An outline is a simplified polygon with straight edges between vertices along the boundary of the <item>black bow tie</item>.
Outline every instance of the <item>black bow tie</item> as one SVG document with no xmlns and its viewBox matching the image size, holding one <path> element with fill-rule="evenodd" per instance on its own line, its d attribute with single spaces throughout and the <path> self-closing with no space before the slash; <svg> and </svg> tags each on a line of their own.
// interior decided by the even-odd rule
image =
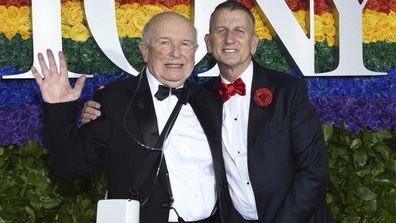
<svg viewBox="0 0 396 223">
<path fill-rule="evenodd" d="M 179 89 L 167 87 L 163 85 L 159 85 L 158 87 L 158 91 L 156 92 L 154 96 L 159 100 L 161 101 L 168 97 L 170 94 L 174 95 L 179 98 L 178 99 L 183 101 L 184 104 L 186 104 L 188 99 L 188 92 L 187 88 L 183 87 L 184 88 L 177 88 Z"/>
</svg>

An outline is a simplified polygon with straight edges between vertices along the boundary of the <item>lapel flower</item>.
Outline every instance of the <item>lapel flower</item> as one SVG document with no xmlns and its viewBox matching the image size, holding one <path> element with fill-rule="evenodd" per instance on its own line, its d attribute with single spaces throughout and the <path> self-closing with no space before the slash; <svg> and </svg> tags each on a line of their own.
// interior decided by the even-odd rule
<svg viewBox="0 0 396 223">
<path fill-rule="evenodd" d="M 272 93 L 269 89 L 265 88 L 260 88 L 256 90 L 254 96 L 254 100 L 256 104 L 257 105 L 261 107 L 265 107 L 271 104 L 273 96 L 272 97 Z"/>
</svg>

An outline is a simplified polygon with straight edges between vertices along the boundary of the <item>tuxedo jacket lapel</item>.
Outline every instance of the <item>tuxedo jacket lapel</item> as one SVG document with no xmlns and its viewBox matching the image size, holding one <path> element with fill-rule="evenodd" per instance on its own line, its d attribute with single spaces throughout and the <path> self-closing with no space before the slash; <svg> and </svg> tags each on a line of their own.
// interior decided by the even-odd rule
<svg viewBox="0 0 396 223">
<path fill-rule="evenodd" d="M 265 125 L 265 120 L 267 116 L 268 108 L 266 107 L 261 107 L 257 105 L 254 100 L 254 95 L 256 90 L 260 88 L 267 88 L 273 92 L 273 90 L 270 85 L 268 81 L 264 70 L 261 70 L 259 66 L 254 63 L 253 76 L 251 92 L 248 127 L 248 153 L 252 154 L 252 149 L 253 151 L 255 147 L 255 143 L 256 136 L 261 126 Z"/>
<path fill-rule="evenodd" d="M 149 146 L 154 147 L 156 142 L 159 137 L 158 125 L 153 102 L 150 90 L 145 72 L 143 71 L 140 85 L 133 100 L 132 106 L 127 115 L 127 127 L 130 132 L 135 133 L 141 135 L 144 144 Z M 138 84 L 138 80 L 136 80 L 129 93 L 131 100 Z M 135 120 L 136 126 L 134 123 L 132 120 Z M 138 129 L 135 127 L 138 126 Z"/>
</svg>

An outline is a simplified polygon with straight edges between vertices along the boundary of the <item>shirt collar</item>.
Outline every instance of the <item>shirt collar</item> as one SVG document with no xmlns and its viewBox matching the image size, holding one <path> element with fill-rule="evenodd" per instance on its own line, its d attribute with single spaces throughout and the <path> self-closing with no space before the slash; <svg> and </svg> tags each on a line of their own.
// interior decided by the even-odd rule
<svg viewBox="0 0 396 223">
<path fill-rule="evenodd" d="M 253 62 L 252 60 L 248 66 L 239 77 L 240 78 L 242 79 L 246 87 L 246 92 L 250 92 L 251 87 L 252 83 L 253 75 Z M 222 84 L 223 83 L 228 84 L 232 83 L 227 80 L 220 74 Z"/>
</svg>

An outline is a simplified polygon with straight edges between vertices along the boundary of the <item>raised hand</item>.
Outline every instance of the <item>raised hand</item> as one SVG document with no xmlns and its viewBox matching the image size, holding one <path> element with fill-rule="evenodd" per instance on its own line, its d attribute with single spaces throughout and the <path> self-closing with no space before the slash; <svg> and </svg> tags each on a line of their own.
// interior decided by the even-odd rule
<svg viewBox="0 0 396 223">
<path fill-rule="evenodd" d="M 56 103 L 72 101 L 76 100 L 80 97 L 81 93 L 86 77 L 84 76 L 79 77 L 73 89 L 71 86 L 68 79 L 68 72 L 66 60 L 63 52 L 59 52 L 60 71 L 58 72 L 57 64 L 56 64 L 54 56 L 51 50 L 49 48 L 46 53 L 48 58 L 49 68 L 43 57 L 41 53 L 38 54 L 38 58 L 41 69 L 43 76 L 40 75 L 40 74 L 34 66 L 32 66 L 31 70 L 39 87 L 44 101 L 48 103 Z"/>
</svg>

